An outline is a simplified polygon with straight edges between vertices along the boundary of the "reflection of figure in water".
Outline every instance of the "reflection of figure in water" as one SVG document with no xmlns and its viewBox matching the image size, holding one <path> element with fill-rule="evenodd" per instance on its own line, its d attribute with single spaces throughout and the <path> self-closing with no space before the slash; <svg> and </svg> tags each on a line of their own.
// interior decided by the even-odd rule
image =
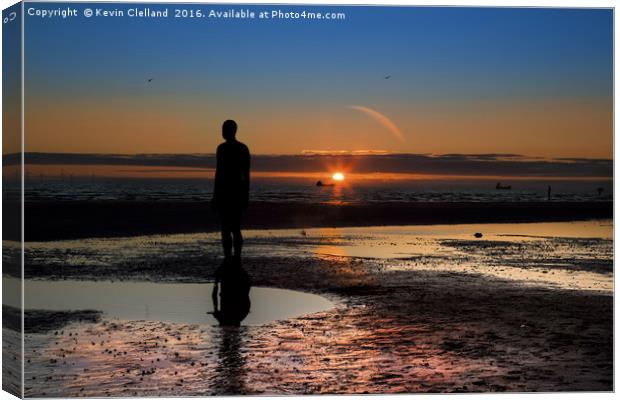
<svg viewBox="0 0 620 400">
<path fill-rule="evenodd" d="M 237 124 L 232 120 L 228 120 L 223 123 L 222 132 L 225 142 L 219 145 L 217 149 L 217 161 L 212 204 L 219 216 L 221 225 L 222 243 L 225 257 L 230 258 L 233 254 L 233 246 L 235 257 L 240 258 L 243 241 L 241 230 L 241 212 L 247 207 L 249 195 L 250 163 L 250 155 L 248 147 L 235 139 Z"/>
<path fill-rule="evenodd" d="M 239 325 L 250 312 L 250 301 L 249 294 L 251 285 L 249 277 L 237 259 L 225 259 L 224 263 L 217 270 L 215 276 L 215 283 L 212 295 L 214 310 L 213 314 L 222 328 L 219 332 L 221 336 L 218 353 L 220 361 L 219 367 L 215 370 L 219 372 L 213 382 L 218 395 L 244 394 L 245 358 L 241 351 L 243 327 Z"/>
<path fill-rule="evenodd" d="M 221 326 L 238 326 L 249 313 L 250 309 L 250 300 L 249 295 L 251 284 L 249 276 L 238 259 L 225 259 L 224 263 L 215 271 L 215 282 L 212 294 L 214 309 L 213 315 L 217 319 Z"/>
</svg>

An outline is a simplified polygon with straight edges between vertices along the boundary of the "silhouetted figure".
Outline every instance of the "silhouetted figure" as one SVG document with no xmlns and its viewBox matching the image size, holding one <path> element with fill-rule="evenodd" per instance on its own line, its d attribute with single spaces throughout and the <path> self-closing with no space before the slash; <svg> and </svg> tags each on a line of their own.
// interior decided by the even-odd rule
<svg viewBox="0 0 620 400">
<path fill-rule="evenodd" d="M 548 193 L 548 201 L 552 200 L 551 199 L 551 186 L 548 186 L 547 195 Z"/>
<path fill-rule="evenodd" d="M 249 313 L 251 304 L 249 294 L 251 287 L 251 282 L 249 276 L 237 258 L 230 258 L 225 260 L 215 273 L 215 281 L 212 296 L 214 310 L 213 314 L 221 326 L 239 326 Z"/>
<path fill-rule="evenodd" d="M 601 196 L 604 190 L 604 188 L 601 187 L 597 188 L 598 197 L 599 196 Z"/>
<path fill-rule="evenodd" d="M 220 217 L 222 242 L 225 257 L 229 258 L 234 254 L 238 259 L 241 255 L 243 240 L 241 232 L 241 218 L 242 210 L 248 206 L 249 192 L 250 166 L 250 153 L 247 146 L 236 140 L 237 124 L 232 120 L 228 120 L 223 123 L 222 130 L 222 135 L 226 141 L 217 147 L 217 161 L 212 204 Z"/>
</svg>

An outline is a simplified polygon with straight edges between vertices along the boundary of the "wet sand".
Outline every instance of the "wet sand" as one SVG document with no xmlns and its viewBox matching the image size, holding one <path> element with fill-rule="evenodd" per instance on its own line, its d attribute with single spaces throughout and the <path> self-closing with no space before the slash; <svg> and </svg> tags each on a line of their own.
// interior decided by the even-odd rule
<svg viewBox="0 0 620 400">
<path fill-rule="evenodd" d="M 354 204 L 343 204 L 265 203 L 257 202 L 251 203 L 244 218 L 245 229 L 264 229 L 399 225 L 556 221 L 585 220 L 599 218 L 613 218 L 613 203 L 608 201 L 594 202 L 542 202 L 499 202 L 495 203 L 479 202 L 425 202 Z M 133 201 L 57 201 L 31 202 L 25 201 L 25 241 L 57 240 L 94 237 L 116 237 L 140 235 L 186 233 L 213 231 L 218 229 L 217 220 L 209 206 L 209 202 Z M 5 239 L 16 240 L 7 227 L 20 225 L 20 213 L 9 213 L 5 218 L 4 225 L 8 234 Z"/>
<path fill-rule="evenodd" d="M 249 231 L 244 265 L 256 286 L 283 288 L 321 294 L 337 304 L 333 309 L 258 326 L 228 328 L 206 325 L 102 319 L 99 323 L 71 323 L 58 332 L 30 333 L 26 336 L 26 396 L 87 396 L 346 393 L 590 391 L 613 391 L 613 333 L 612 318 L 613 249 L 610 221 L 543 226 L 486 226 L 484 240 L 473 241 L 471 227 L 410 227 L 355 230 Z M 201 234 L 29 244 L 27 277 L 39 279 L 139 280 L 183 282 L 208 282 L 218 264 L 216 235 Z M 63 267 L 43 264 L 52 254 Z M 171 250 L 176 249 L 178 257 L 170 258 Z"/>
</svg>

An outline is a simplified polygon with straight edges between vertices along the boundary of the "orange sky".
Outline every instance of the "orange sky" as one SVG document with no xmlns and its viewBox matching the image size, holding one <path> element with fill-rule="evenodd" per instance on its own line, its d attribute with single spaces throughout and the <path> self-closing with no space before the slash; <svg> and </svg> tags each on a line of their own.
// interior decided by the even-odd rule
<svg viewBox="0 0 620 400">
<path fill-rule="evenodd" d="M 206 101 L 196 102 L 187 99 L 157 98 L 92 99 L 79 105 L 30 97 L 26 104 L 25 131 L 27 152 L 109 153 L 212 153 L 221 141 L 220 128 L 223 119 L 234 117 L 239 124 L 238 139 L 248 144 L 253 154 L 298 154 L 305 150 L 348 150 L 373 149 L 404 153 L 509 153 L 545 157 L 570 157 L 611 158 L 613 154 L 612 102 L 608 99 L 594 98 L 571 100 L 442 103 L 408 104 L 385 104 L 380 107 L 363 106 L 380 113 L 391 121 L 392 127 L 348 105 L 323 105 L 311 110 L 300 104 L 277 105 L 268 103 L 257 107 L 241 107 L 232 115 L 226 112 L 226 107 Z M 402 133 L 402 138 L 395 137 L 393 126 Z"/>
</svg>

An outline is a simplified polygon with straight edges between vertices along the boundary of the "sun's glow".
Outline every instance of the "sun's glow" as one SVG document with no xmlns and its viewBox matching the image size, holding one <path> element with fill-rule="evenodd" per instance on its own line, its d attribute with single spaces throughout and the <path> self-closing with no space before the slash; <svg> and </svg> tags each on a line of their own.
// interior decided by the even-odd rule
<svg viewBox="0 0 620 400">
<path fill-rule="evenodd" d="M 332 179 L 335 181 L 343 181 L 345 178 L 343 173 L 337 172 L 333 174 Z"/>
</svg>

